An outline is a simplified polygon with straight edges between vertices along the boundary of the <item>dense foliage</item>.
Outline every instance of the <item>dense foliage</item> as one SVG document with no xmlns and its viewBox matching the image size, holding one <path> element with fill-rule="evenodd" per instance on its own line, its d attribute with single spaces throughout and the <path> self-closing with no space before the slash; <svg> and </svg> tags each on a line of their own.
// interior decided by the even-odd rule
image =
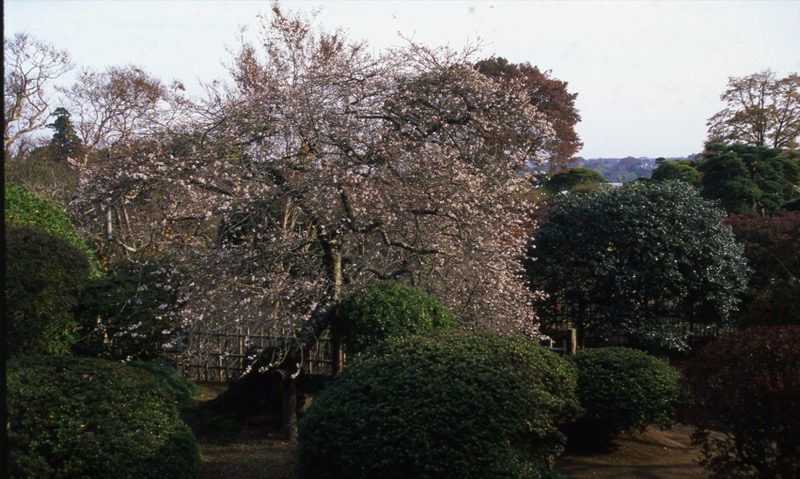
<svg viewBox="0 0 800 479">
<path fill-rule="evenodd" d="M 68 216 L 63 210 L 52 202 L 31 193 L 25 188 L 14 184 L 6 183 L 4 191 L 4 211 L 6 223 L 35 227 L 66 240 L 85 255 L 90 264 L 92 276 L 99 277 L 102 273 L 102 267 L 84 238 L 80 235 Z"/>
<path fill-rule="evenodd" d="M 390 281 L 382 281 L 366 287 L 352 294 L 341 303 L 332 326 L 333 336 L 344 342 L 349 353 L 360 353 L 368 346 L 391 337 L 400 337 L 437 330 L 450 329 L 456 325 L 456 318 L 450 311 L 433 298 L 417 288 Z"/>
<path fill-rule="evenodd" d="M 697 160 L 679 160 L 669 161 L 662 159 L 656 159 L 658 165 L 651 173 L 651 180 L 656 181 L 683 181 L 699 188 L 701 176 L 700 172 L 696 168 Z"/>
<path fill-rule="evenodd" d="M 74 340 L 73 334 L 76 327 L 74 316 L 81 288 L 89 279 L 89 266 L 85 254 L 66 240 L 38 228 L 6 223 L 5 274 L 5 301 L 4 313 L 6 328 L 6 353 L 8 357 L 49 354 L 63 354 L 68 352 Z"/>
<path fill-rule="evenodd" d="M 754 271 L 748 286 L 748 293 L 743 302 L 741 312 L 738 316 L 740 325 L 748 326 L 757 324 L 772 325 L 792 324 L 800 326 L 800 295 L 800 212 L 780 212 L 769 216 L 757 215 L 753 213 L 729 216 L 725 222 L 731 226 L 736 237 L 744 246 L 744 253 Z"/>
<path fill-rule="evenodd" d="M 671 426 L 675 418 L 675 410 L 680 394 L 680 374 L 665 362 L 642 351 L 618 347 L 608 347 L 582 350 L 568 359 L 576 366 L 578 373 L 578 398 L 585 412 L 574 429 L 584 434 L 592 433 L 604 438 L 613 434 L 638 430 L 642 431 L 651 424 L 667 427 Z"/>
<path fill-rule="evenodd" d="M 111 267 L 108 276 L 91 281 L 82 291 L 78 312 L 80 326 L 76 351 L 81 354 L 116 359 L 136 359 L 149 360 L 162 358 L 165 353 L 164 347 L 175 342 L 180 329 L 179 313 L 186 303 L 186 276 L 173 262 L 155 258 L 142 258 L 119 262 Z"/>
<path fill-rule="evenodd" d="M 686 381 L 693 395 L 694 408 L 691 420 L 697 429 L 693 440 L 703 448 L 703 463 L 711 472 L 714 479 L 732 478 L 795 479 L 800 468 L 800 367 L 800 325 L 771 327 L 760 326 L 747 329 L 719 338 L 695 357 L 685 370 Z"/>
<path fill-rule="evenodd" d="M 567 196 L 558 200 L 534 234 L 528 252 L 526 264 L 532 289 L 540 293 L 536 300 L 537 313 L 544 328 L 567 324 L 578 329 L 579 342 L 583 343 L 589 335 L 595 340 L 622 335 L 641 345 L 687 349 L 692 337 L 713 334 L 719 326 L 729 325 L 740 295 L 745 289 L 748 271 L 742 252 L 729 227 L 722 224 L 723 212 L 699 196 L 694 188 L 682 182 L 636 182 L 602 192 Z"/>
<path fill-rule="evenodd" d="M 699 163 L 698 169 L 701 174 L 701 194 L 706 198 L 716 200 L 730 213 L 739 213 L 750 211 L 761 213 L 778 211 L 782 209 L 784 204 L 798 198 L 797 186 L 800 185 L 800 155 L 794 151 L 737 144 L 729 145 L 716 143 L 707 145 L 703 161 Z"/>
<path fill-rule="evenodd" d="M 161 388 L 177 401 L 182 401 L 198 395 L 201 393 L 200 387 L 193 381 L 179 374 L 173 366 L 149 361 L 133 361 L 127 364 L 131 367 L 139 368 L 151 373 L 161 386 Z"/>
<path fill-rule="evenodd" d="M 559 172 L 553 175 L 544 185 L 545 189 L 552 194 L 558 194 L 563 192 L 582 191 L 591 191 L 596 189 L 600 185 L 608 183 L 601 173 L 595 170 L 585 168 L 575 167 Z"/>
<path fill-rule="evenodd" d="M 24 358 L 9 361 L 7 376 L 8 404 L 8 440 L 11 477 L 111 477 L 123 479 L 160 478 L 193 478 L 199 463 L 199 447 L 192 433 L 179 417 L 174 400 L 160 386 L 152 374 L 142 369 L 100 359 L 52 356 Z"/>
<path fill-rule="evenodd" d="M 575 394 L 575 370 L 569 363 L 542 347 L 525 339 L 490 333 L 452 333 L 391 339 L 370 349 L 348 366 L 338 379 L 317 396 L 299 425 L 298 459 L 301 476 L 305 478 L 340 478 L 363 477 L 401 478 L 488 478 L 551 477 L 551 458 L 562 450 L 564 438 L 555 425 L 574 418 L 579 409 Z"/>
<path fill-rule="evenodd" d="M 528 63 L 514 64 L 501 57 L 493 57 L 476 62 L 475 68 L 483 74 L 502 84 L 518 83 L 523 85 L 527 91 L 530 103 L 543 113 L 552 125 L 555 135 L 545 145 L 549 171 L 557 171 L 566 166 L 583 145 L 583 144 L 574 128 L 581 119 L 575 104 L 578 93 L 570 93 L 567 89 L 568 83 L 554 78 L 549 71 L 542 71 L 537 67 Z"/>
</svg>

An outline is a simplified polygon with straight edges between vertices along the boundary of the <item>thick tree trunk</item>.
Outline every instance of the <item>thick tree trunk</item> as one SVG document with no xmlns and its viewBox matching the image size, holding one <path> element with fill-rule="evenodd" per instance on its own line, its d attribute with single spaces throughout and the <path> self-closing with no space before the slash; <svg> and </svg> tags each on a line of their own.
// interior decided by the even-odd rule
<svg viewBox="0 0 800 479">
<path fill-rule="evenodd" d="M 291 342 L 283 363 L 277 366 L 282 378 L 281 384 L 283 425 L 285 438 L 292 442 L 296 440 L 297 434 L 297 402 L 296 379 L 302 372 L 302 352 L 310 348 L 323 332 L 328 328 L 335 313 L 335 309 L 341 297 L 343 280 L 341 248 L 335 237 L 331 238 L 322 237 L 322 246 L 325 253 L 324 261 L 325 269 L 331 282 L 331 293 L 324 303 L 317 307 L 298 333 L 296 341 Z M 334 357 L 334 369 L 336 369 L 336 357 Z"/>
<path fill-rule="evenodd" d="M 283 427 L 285 440 L 293 443 L 297 440 L 297 401 L 296 378 L 292 375 L 287 375 L 282 378 L 281 384 L 282 404 Z"/>
</svg>

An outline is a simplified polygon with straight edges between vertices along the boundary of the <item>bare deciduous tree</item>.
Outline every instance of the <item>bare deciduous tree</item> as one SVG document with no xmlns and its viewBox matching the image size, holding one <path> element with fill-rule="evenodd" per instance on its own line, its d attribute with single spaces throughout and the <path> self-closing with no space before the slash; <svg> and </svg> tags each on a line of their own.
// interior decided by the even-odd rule
<svg viewBox="0 0 800 479">
<path fill-rule="evenodd" d="M 797 149 L 800 135 L 800 76 L 794 73 L 782 79 L 776 78 L 775 72 L 768 70 L 742 77 L 730 77 L 726 91 L 720 97 L 727 107 L 708 120 L 708 142 L 743 143 L 756 146 Z"/>
<path fill-rule="evenodd" d="M 180 94 L 184 87 L 178 80 L 167 86 L 138 66 L 128 65 L 120 67 L 110 67 L 102 71 L 83 69 L 78 75 L 75 83 L 69 87 L 58 89 L 66 98 L 65 105 L 73 116 L 78 134 L 87 148 L 107 148 L 119 143 L 146 137 L 156 131 L 166 129 L 181 111 L 180 106 L 185 103 Z"/>
<path fill-rule="evenodd" d="M 7 157 L 20 144 L 26 136 L 45 126 L 48 121 L 50 112 L 49 96 L 53 81 L 60 77 L 72 69 L 70 54 L 65 49 L 59 49 L 53 45 L 37 39 L 25 33 L 17 33 L 12 38 L 4 38 L 4 146 Z"/>
</svg>

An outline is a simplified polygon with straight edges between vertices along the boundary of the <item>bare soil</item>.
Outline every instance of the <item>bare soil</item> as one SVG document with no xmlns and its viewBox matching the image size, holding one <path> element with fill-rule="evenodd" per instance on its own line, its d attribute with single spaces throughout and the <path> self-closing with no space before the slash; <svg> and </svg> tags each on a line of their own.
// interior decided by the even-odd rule
<svg viewBox="0 0 800 479">
<path fill-rule="evenodd" d="M 623 435 L 615 438 L 610 448 L 604 452 L 586 453 L 569 452 L 557 460 L 556 469 L 570 479 L 702 479 L 708 477 L 697 463 L 699 451 L 690 444 L 691 427 L 680 425 L 670 430 L 662 430 L 651 427 L 642 434 Z M 194 429 L 202 446 L 202 457 L 197 479 L 249 479 L 254 478 L 277 479 L 295 479 L 296 464 L 293 445 L 285 441 L 281 432 L 274 422 L 250 422 L 240 433 L 222 433 L 198 428 Z M 226 385 L 203 384 L 199 401 L 208 401 L 224 389 Z"/>
</svg>

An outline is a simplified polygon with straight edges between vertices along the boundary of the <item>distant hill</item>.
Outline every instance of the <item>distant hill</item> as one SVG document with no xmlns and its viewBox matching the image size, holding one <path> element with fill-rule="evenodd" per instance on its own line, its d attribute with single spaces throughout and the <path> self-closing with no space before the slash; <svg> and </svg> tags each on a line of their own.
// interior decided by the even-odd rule
<svg viewBox="0 0 800 479">
<path fill-rule="evenodd" d="M 656 160 L 652 158 L 636 158 L 632 157 L 618 158 L 603 158 L 585 159 L 581 157 L 577 157 L 573 162 L 568 165 L 571 167 L 581 167 L 599 171 L 609 182 L 625 182 L 634 180 L 641 177 L 649 178 L 652 172 L 656 167 Z"/>
<path fill-rule="evenodd" d="M 665 160 L 667 161 L 693 159 L 698 155 L 687 155 L 686 157 L 672 158 L 627 157 L 623 158 L 592 158 L 588 159 L 581 157 L 576 157 L 575 160 L 568 165 L 570 168 L 579 167 L 591 169 L 599 171 L 608 182 L 618 183 L 630 181 L 640 178 L 649 178 L 652 172 L 657 166 L 657 160 Z M 542 170 L 547 171 L 547 165 L 542 165 Z"/>
</svg>

